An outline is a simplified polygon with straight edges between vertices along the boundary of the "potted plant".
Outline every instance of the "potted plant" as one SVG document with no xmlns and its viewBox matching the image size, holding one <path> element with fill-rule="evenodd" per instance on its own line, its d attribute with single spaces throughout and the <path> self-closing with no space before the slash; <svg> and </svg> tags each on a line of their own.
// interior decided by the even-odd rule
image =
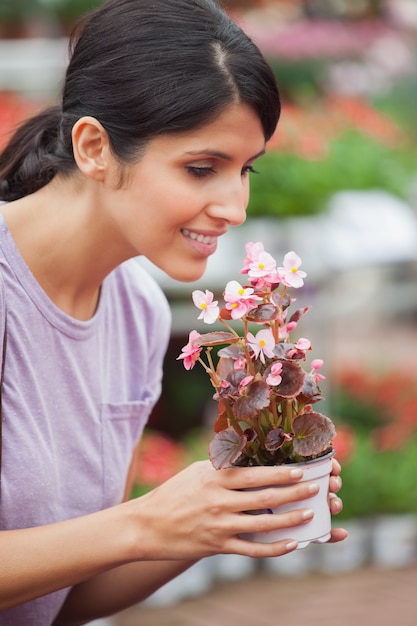
<svg viewBox="0 0 417 626">
<path fill-rule="evenodd" d="M 320 515 L 316 515 L 310 523 L 298 528 L 303 533 L 298 546 L 303 547 L 311 541 L 323 542 L 328 539 L 330 531 L 330 516 L 327 503 L 328 478 L 331 470 L 332 440 L 336 435 L 332 419 L 312 409 L 313 405 L 323 399 L 319 386 L 324 377 L 319 371 L 324 363 L 321 359 L 313 359 L 307 372 L 302 365 L 311 349 L 310 340 L 301 337 L 292 341 L 290 336 L 309 307 L 289 312 L 294 301 L 287 289 L 303 287 L 306 274 L 300 269 L 301 260 L 295 252 L 286 253 L 281 268 L 260 242 L 246 244 L 247 254 L 242 271 L 248 278 L 249 285 L 245 286 L 234 280 L 228 282 L 224 292 L 225 306 L 221 310 L 211 291 L 195 290 L 192 295 L 193 302 L 200 310 L 200 319 L 209 324 L 220 322 L 226 329 L 203 334 L 194 330 L 190 332 L 189 341 L 178 358 L 183 360 L 185 368 L 190 371 L 198 361 L 204 367 L 215 390 L 214 398 L 218 403 L 218 416 L 214 426 L 215 434 L 209 445 L 209 453 L 213 466 L 217 469 L 255 465 L 277 465 L 289 463 L 305 463 L 304 475 L 307 480 L 323 481 L 318 498 L 325 511 L 325 532 L 318 528 Z M 261 533 L 260 540 L 277 540 L 282 531 L 275 533 Z M 234 327 L 234 321 L 243 325 L 243 333 L 239 333 Z M 217 346 L 223 346 L 217 352 L 217 366 L 212 351 Z M 206 359 L 202 355 L 204 347 Z"/>
</svg>

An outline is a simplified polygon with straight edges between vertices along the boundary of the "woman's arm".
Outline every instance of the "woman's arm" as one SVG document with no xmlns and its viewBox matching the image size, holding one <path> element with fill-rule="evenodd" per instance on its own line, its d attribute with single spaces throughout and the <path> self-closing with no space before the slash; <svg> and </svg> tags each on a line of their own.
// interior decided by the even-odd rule
<svg viewBox="0 0 417 626">
<path fill-rule="evenodd" d="M 128 561 L 130 552 L 130 541 L 126 532 L 125 515 L 119 506 L 96 513 L 67 521 L 33 528 L 0 532 L 0 611 L 74 584 Z"/>
<path fill-rule="evenodd" d="M 114 614 L 143 601 L 163 585 L 171 580 L 193 565 L 196 561 L 147 561 L 133 563 L 111 570 L 74 587 L 71 591 L 60 613 L 54 622 L 54 626 L 79 626 L 93 620 Z"/>
<path fill-rule="evenodd" d="M 105 573 L 74 587 L 70 593 L 61 612 L 54 623 L 54 626 L 79 626 L 97 618 L 109 616 L 141 602 L 147 598 L 164 584 L 168 582 L 193 565 L 197 561 L 156 561 L 152 562 L 139 562 L 120 567 Z M 347 533 L 342 529 L 332 529 L 332 542 L 340 541 L 345 538 Z"/>
<path fill-rule="evenodd" d="M 208 461 L 193 464 L 145 496 L 87 516 L 47 526 L 24 530 L 0 532 L 0 610 L 4 609 L 67 586 L 75 586 L 62 613 L 69 624 L 76 624 L 103 614 L 103 602 L 107 613 L 121 610 L 121 598 L 126 606 L 144 598 L 196 560 L 219 553 L 240 554 L 255 557 L 279 556 L 295 549 L 296 545 L 291 539 L 291 527 L 309 521 L 313 513 L 305 509 L 295 510 L 279 515 L 242 515 L 242 511 L 277 507 L 281 504 L 306 499 L 317 491 L 313 484 L 298 482 L 301 477 L 288 467 L 261 467 L 215 470 Z M 288 539 L 272 544 L 247 542 L 239 537 L 239 533 L 268 531 L 288 526 Z M 259 487 L 276 483 L 291 484 L 285 488 L 248 491 L 241 490 L 250 487 Z M 108 599 L 103 597 L 111 587 Z"/>
<path fill-rule="evenodd" d="M 182 572 L 193 564 L 195 560 L 187 561 L 160 561 L 133 563 L 108 572 L 73 588 L 54 626 L 76 626 L 97 618 L 112 614 L 142 601 L 164 584 Z M 331 490 L 330 507 L 333 514 L 340 512 L 342 505 L 341 501 L 335 494 L 341 487 L 341 481 L 339 477 L 340 466 L 334 459 L 333 466 L 333 474 L 331 480 Z M 295 545 L 284 541 L 273 545 L 272 550 L 275 557 L 295 549 Z M 347 533 L 342 529 L 332 529 L 331 542 L 339 541 L 345 538 Z M 265 544 L 254 549 L 254 544 L 245 544 L 252 556 L 261 556 L 259 549 L 265 547 Z M 239 553 L 248 552 L 242 548 Z M 287 534 L 291 535 L 290 528 Z M 165 491 L 165 486 L 160 491 Z"/>
</svg>

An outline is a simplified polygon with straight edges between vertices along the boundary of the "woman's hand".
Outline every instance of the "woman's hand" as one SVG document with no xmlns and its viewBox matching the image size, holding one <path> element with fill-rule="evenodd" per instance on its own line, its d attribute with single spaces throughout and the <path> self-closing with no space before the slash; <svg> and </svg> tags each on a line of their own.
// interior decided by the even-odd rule
<svg viewBox="0 0 417 626">
<path fill-rule="evenodd" d="M 303 472 L 289 465 L 262 467 L 247 467 L 215 470 L 208 460 L 193 464 L 145 496 L 126 503 L 137 517 L 137 553 L 133 558 L 148 560 L 159 559 L 195 559 L 220 553 L 233 553 L 256 557 L 278 556 L 294 550 L 298 546 L 291 538 L 291 527 L 306 523 L 312 519 L 313 513 L 309 508 L 296 509 L 276 515 L 246 515 L 244 511 L 274 508 L 281 505 L 307 499 L 319 491 L 315 482 L 299 482 Z M 270 531 L 288 527 L 288 539 L 269 544 L 250 542 L 240 538 L 240 534 Z M 284 485 L 281 489 L 255 489 L 277 484 Z"/>
<path fill-rule="evenodd" d="M 341 467 L 337 460 L 333 457 L 332 464 L 332 473 L 330 477 L 329 490 L 329 505 L 332 515 L 336 515 L 342 511 L 343 507 L 342 500 L 336 495 L 342 487 L 342 481 L 340 477 Z M 331 537 L 329 542 L 332 543 L 341 541 L 347 537 L 347 531 L 342 528 L 334 528 L 331 532 Z"/>
</svg>

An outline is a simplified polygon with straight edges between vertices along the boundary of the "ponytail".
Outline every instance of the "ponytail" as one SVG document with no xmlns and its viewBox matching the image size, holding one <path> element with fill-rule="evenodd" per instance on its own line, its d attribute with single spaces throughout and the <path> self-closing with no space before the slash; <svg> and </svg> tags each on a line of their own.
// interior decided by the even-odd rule
<svg viewBox="0 0 417 626">
<path fill-rule="evenodd" d="M 69 172 L 75 165 L 71 147 L 63 144 L 61 129 L 61 120 L 62 116 L 60 107 L 54 106 L 43 111 L 20 126 L 10 140 L 6 147 L 0 155 L 0 200 L 13 201 L 36 191 L 51 181 L 58 171 Z"/>
</svg>

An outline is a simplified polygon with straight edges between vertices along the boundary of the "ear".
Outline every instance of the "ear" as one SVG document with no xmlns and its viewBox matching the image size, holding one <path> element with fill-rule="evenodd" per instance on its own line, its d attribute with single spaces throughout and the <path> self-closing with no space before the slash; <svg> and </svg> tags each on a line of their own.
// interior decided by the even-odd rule
<svg viewBox="0 0 417 626">
<path fill-rule="evenodd" d="M 108 135 L 104 128 L 96 118 L 88 116 L 84 116 L 77 121 L 72 130 L 72 137 L 74 157 L 79 169 L 87 176 L 95 180 L 100 181 L 104 180 L 111 162 L 111 153 Z"/>
</svg>

